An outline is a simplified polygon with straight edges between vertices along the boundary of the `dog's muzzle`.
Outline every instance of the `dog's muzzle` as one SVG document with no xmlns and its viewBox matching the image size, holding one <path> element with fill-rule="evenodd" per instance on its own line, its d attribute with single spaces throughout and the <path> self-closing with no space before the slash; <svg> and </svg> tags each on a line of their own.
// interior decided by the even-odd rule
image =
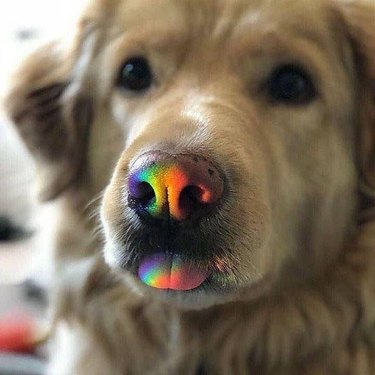
<svg viewBox="0 0 375 375">
<path fill-rule="evenodd" d="M 158 151 L 143 153 L 129 168 L 127 186 L 128 190 L 128 205 L 136 214 L 145 227 L 152 228 L 157 237 L 169 237 L 165 233 L 178 232 L 179 236 L 184 237 L 184 228 L 189 227 L 190 232 L 202 218 L 206 218 L 217 210 L 224 194 L 224 180 L 222 172 L 209 160 L 199 155 L 189 154 L 180 154 L 174 155 Z M 183 290 L 192 290 L 201 285 L 209 276 L 209 272 L 207 268 L 194 261 L 178 249 L 168 249 L 168 244 L 166 249 L 156 249 L 154 253 L 146 255 L 140 263 L 138 271 L 139 278 L 148 285 L 160 289 Z"/>
</svg>

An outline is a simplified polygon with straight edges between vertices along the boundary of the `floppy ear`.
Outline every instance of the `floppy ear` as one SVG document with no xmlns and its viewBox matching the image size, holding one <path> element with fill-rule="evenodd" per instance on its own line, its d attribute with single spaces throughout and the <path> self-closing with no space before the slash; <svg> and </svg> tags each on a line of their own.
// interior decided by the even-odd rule
<svg viewBox="0 0 375 375">
<path fill-rule="evenodd" d="M 352 46 L 355 58 L 356 68 L 356 72 L 358 79 L 357 91 L 358 95 L 359 132 L 358 134 L 359 152 L 358 157 L 360 172 L 360 186 L 363 197 L 362 212 L 366 216 L 366 210 L 375 208 L 375 3 L 371 0 L 336 0 L 335 5 L 339 7 L 340 15 L 344 24 L 346 34 Z"/>
<path fill-rule="evenodd" d="M 82 177 L 90 126 L 93 119 L 94 99 L 93 95 L 94 91 L 90 77 L 90 64 L 95 56 L 97 40 L 97 31 L 82 24 L 77 38 L 70 49 L 64 51 L 58 43 L 51 43 L 39 49 L 28 58 L 16 72 L 12 80 L 11 87 L 5 101 L 5 107 L 17 130 L 35 160 L 37 175 L 38 193 L 40 200 L 46 201 L 52 200 Z"/>
</svg>

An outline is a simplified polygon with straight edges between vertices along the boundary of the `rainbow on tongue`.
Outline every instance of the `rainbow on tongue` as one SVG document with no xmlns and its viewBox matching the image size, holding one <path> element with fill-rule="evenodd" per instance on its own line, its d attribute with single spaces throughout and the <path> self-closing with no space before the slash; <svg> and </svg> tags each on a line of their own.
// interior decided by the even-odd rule
<svg viewBox="0 0 375 375">
<path fill-rule="evenodd" d="M 160 289 L 167 289 L 184 291 L 194 289 L 201 285 L 208 277 L 208 271 L 198 266 L 176 254 L 160 253 L 146 257 L 141 263 L 138 272 L 139 278 L 146 284 L 152 287 Z"/>
</svg>

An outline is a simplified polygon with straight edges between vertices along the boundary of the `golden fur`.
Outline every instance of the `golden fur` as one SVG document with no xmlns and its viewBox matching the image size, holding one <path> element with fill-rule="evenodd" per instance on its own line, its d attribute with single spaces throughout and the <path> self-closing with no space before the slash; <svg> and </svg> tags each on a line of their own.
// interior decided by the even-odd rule
<svg viewBox="0 0 375 375">
<path fill-rule="evenodd" d="M 52 44 L 36 52 L 21 66 L 7 100 L 7 108 L 38 167 L 41 199 L 49 202 L 53 215 L 52 246 L 59 269 L 53 305 L 56 337 L 63 326 L 75 332 L 71 341 L 84 342 L 85 350 L 77 351 L 74 360 L 62 365 L 57 359 L 66 345 L 56 338 L 50 369 L 51 374 L 336 374 L 375 375 L 375 224 L 373 220 L 375 120 L 375 7 L 372 1 L 308 0 L 99 0 L 91 2 L 80 22 L 76 38 L 69 44 Z M 129 163 L 142 152 L 157 149 L 204 154 L 215 160 L 230 177 L 230 199 L 225 205 L 219 226 L 225 267 L 234 292 L 168 296 L 150 290 L 118 267 L 119 239 L 126 238 L 127 228 L 122 219 L 128 209 L 121 204 L 121 193 Z M 319 97 L 307 106 L 287 106 L 271 104 L 262 89 L 262 83 L 277 64 L 293 62 L 304 66 L 313 77 Z M 143 96 L 125 95 L 114 88 L 117 71 L 127 57 L 146 53 L 158 78 L 158 86 Z M 95 254 L 102 250 L 102 243 L 92 235 L 93 224 L 87 221 L 85 207 L 105 188 L 101 217 L 105 236 L 104 257 Z"/>
</svg>

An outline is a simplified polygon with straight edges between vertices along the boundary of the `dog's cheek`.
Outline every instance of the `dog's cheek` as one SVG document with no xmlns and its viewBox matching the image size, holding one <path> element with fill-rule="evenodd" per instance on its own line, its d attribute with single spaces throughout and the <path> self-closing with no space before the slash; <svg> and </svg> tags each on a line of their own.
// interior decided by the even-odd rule
<svg viewBox="0 0 375 375">
<path fill-rule="evenodd" d="M 123 187 L 121 183 L 121 178 L 118 177 L 118 167 L 112 177 L 110 184 L 107 187 L 105 191 L 101 209 L 101 220 L 106 230 L 106 237 L 107 239 L 115 237 L 116 233 L 121 227 L 122 220 L 123 214 L 123 209 L 124 205 L 121 192 L 123 191 Z"/>
<path fill-rule="evenodd" d="M 211 146 L 221 164 L 225 167 L 228 180 L 228 194 L 220 213 L 219 218 L 225 221 L 224 224 L 225 230 L 221 231 L 228 247 L 228 252 L 239 279 L 243 282 L 253 284 L 265 275 L 272 271 L 275 258 L 269 243 L 272 228 L 271 205 L 270 194 L 268 193 L 267 172 L 268 166 L 263 155 L 267 151 L 262 142 L 255 137 L 249 137 L 244 129 L 239 126 L 237 130 L 231 131 L 215 129 L 211 142 Z M 242 141 L 246 138 L 246 142 Z M 215 141 L 218 139 L 223 141 Z"/>
</svg>

